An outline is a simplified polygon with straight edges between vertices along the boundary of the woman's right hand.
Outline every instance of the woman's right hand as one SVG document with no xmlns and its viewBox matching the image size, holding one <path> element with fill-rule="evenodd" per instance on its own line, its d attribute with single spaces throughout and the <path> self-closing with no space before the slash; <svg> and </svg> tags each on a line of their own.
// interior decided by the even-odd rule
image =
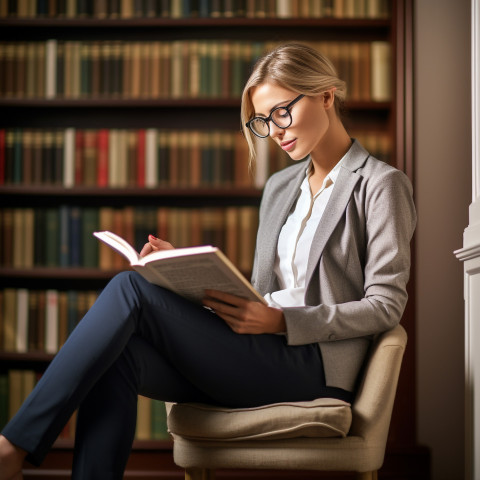
<svg viewBox="0 0 480 480">
<path fill-rule="evenodd" d="M 152 235 L 148 235 L 148 243 L 145 244 L 140 253 L 140 256 L 143 257 L 153 252 L 163 250 L 170 250 L 175 248 L 173 245 L 166 241 L 160 239 Z"/>
</svg>

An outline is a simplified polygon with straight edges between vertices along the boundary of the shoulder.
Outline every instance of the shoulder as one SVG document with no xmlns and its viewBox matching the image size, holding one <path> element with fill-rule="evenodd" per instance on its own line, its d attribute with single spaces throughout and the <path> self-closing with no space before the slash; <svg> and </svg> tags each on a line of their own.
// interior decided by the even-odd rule
<svg viewBox="0 0 480 480">
<path fill-rule="evenodd" d="M 368 192 L 379 191 L 388 191 L 393 194 L 397 192 L 403 191 L 410 196 L 413 194 L 413 188 L 410 180 L 406 174 L 398 169 L 386 163 L 371 156 L 369 156 L 363 167 L 357 170 L 357 172 L 362 178 L 365 188 Z"/>
<path fill-rule="evenodd" d="M 413 189 L 411 181 L 405 173 L 390 165 L 369 155 L 363 166 L 355 172 L 362 178 L 359 184 L 358 198 L 363 206 L 367 220 L 368 225 L 378 225 L 386 231 L 389 224 L 402 225 L 396 230 L 403 231 L 410 238 L 416 223 L 416 211 L 413 198 Z"/>
<path fill-rule="evenodd" d="M 379 188 L 389 188 L 397 185 L 411 192 L 412 188 L 410 180 L 405 173 L 390 165 L 372 156 L 359 142 L 355 140 L 350 151 L 349 151 L 342 164 L 343 168 L 360 177 L 362 187 L 369 190 Z"/>
</svg>

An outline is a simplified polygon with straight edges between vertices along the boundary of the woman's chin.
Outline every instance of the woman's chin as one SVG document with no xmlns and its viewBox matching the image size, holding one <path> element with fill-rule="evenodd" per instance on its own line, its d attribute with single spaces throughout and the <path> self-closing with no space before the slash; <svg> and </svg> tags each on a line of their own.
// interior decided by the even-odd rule
<svg viewBox="0 0 480 480">
<path fill-rule="evenodd" d="M 289 157 L 294 161 L 301 161 L 307 158 L 308 154 L 303 153 L 305 152 L 288 152 Z"/>
</svg>

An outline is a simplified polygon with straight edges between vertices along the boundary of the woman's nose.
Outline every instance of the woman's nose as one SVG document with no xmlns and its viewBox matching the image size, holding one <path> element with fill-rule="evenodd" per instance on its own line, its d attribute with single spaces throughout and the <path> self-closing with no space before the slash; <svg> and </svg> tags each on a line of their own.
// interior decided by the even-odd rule
<svg viewBox="0 0 480 480">
<path fill-rule="evenodd" d="M 269 125 L 269 129 L 270 135 L 272 138 L 279 137 L 283 137 L 284 133 L 285 133 L 285 129 L 278 127 L 272 120 Z"/>
</svg>

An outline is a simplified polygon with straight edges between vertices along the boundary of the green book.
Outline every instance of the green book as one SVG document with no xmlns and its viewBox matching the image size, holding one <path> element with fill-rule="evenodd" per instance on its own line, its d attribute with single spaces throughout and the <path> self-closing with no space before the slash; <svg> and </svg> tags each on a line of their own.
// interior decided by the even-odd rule
<svg viewBox="0 0 480 480">
<path fill-rule="evenodd" d="M 95 231 L 99 229 L 99 216 L 98 209 L 96 208 L 87 207 L 82 210 L 81 219 L 81 245 L 82 253 L 81 251 L 82 266 L 86 268 L 98 268 L 98 251 L 99 244 L 91 234 Z"/>
<path fill-rule="evenodd" d="M 8 374 L 0 374 L 0 431 L 5 426 L 8 420 Z"/>
<path fill-rule="evenodd" d="M 167 429 L 167 419 L 165 403 L 159 400 L 152 400 L 151 407 L 151 436 L 153 440 L 171 439 Z"/>
<path fill-rule="evenodd" d="M 46 240 L 45 244 L 46 248 L 46 267 L 58 267 L 60 262 L 59 261 L 60 235 L 60 229 L 59 212 L 58 208 L 48 208 L 46 212 Z"/>
</svg>

